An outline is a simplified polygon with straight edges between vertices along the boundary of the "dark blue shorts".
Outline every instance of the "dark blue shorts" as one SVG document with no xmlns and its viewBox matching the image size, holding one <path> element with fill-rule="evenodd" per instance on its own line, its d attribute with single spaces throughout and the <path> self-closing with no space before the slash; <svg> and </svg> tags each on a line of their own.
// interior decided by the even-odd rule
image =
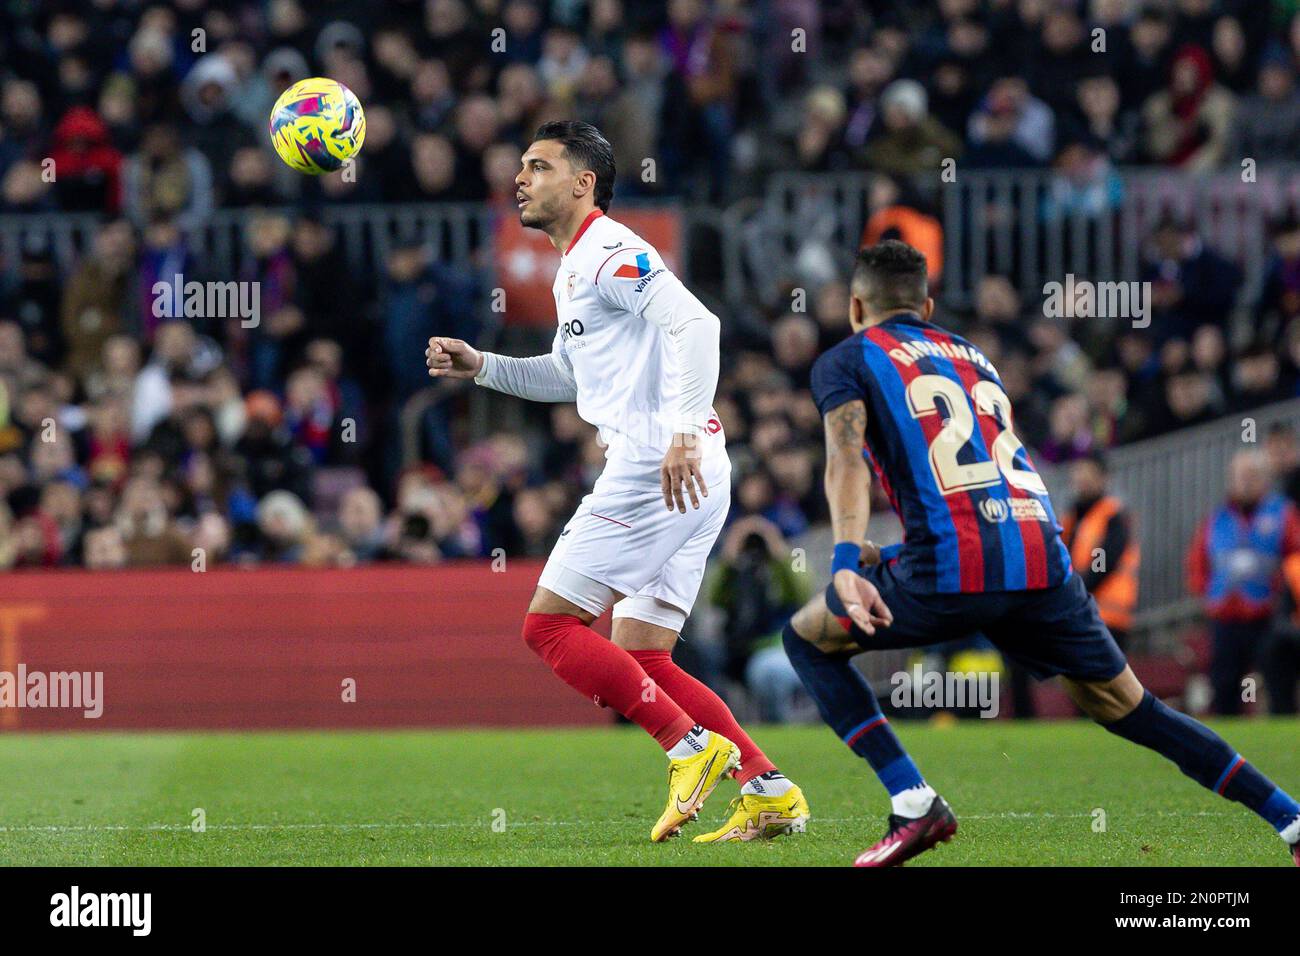
<svg viewBox="0 0 1300 956">
<path fill-rule="evenodd" d="M 1103 681 L 1119 676 L 1128 663 L 1099 614 L 1095 602 L 1077 574 L 1071 574 L 1062 584 L 1049 589 L 968 594 L 919 593 L 910 590 L 896 578 L 888 562 L 862 570 L 862 575 L 876 587 L 894 616 L 890 628 L 877 628 L 875 635 L 867 635 L 854 625 L 849 626 L 854 639 L 866 650 L 907 648 L 949 642 L 981 632 L 1007 657 L 1020 664 L 1039 679 L 1060 675 L 1076 680 Z M 827 587 L 826 604 L 833 615 L 847 622 L 846 612 L 832 585 Z"/>
</svg>

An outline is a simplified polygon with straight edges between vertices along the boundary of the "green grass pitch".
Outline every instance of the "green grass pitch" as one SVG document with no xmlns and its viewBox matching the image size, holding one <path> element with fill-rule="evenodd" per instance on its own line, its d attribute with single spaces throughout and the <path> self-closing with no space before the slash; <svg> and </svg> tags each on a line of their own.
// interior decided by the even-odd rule
<svg viewBox="0 0 1300 956">
<path fill-rule="evenodd" d="M 664 759 L 657 747 L 634 728 L 561 731 L 481 731 L 11 734 L 0 738 L 0 865 L 844 865 L 882 832 L 889 802 L 867 768 L 823 727 L 758 727 L 756 736 L 784 771 L 804 787 L 814 815 L 808 834 L 761 844 L 693 845 L 687 838 L 652 846 L 647 834 L 666 797 Z M 972 721 L 951 728 L 900 722 L 899 732 L 925 774 L 955 808 L 962 827 L 954 840 L 911 865 L 1289 865 L 1289 856 L 1272 830 L 1247 810 L 1202 790 L 1161 758 L 1082 722 L 1027 724 Z M 1255 719 L 1214 723 L 1240 752 L 1292 793 L 1300 792 L 1300 721 Z M 716 791 L 689 835 L 721 820 L 736 786 L 728 780 Z M 192 811 L 202 808 L 207 831 L 192 831 Z"/>
</svg>

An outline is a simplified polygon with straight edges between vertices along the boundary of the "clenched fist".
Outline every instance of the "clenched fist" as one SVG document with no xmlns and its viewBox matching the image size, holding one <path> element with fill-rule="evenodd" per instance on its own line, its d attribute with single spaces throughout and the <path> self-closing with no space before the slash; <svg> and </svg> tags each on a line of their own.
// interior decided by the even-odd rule
<svg viewBox="0 0 1300 956">
<path fill-rule="evenodd" d="M 426 354 L 426 363 L 431 377 L 473 378 L 481 371 L 483 363 L 483 355 L 463 340 L 452 338 L 435 336 L 430 339 Z"/>
</svg>

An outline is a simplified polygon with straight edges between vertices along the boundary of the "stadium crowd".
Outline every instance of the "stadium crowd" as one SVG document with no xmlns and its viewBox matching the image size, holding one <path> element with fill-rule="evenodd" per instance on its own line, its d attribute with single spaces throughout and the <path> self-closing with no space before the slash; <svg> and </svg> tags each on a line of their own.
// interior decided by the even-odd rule
<svg viewBox="0 0 1300 956">
<path fill-rule="evenodd" d="M 1300 15 L 1292 3 L 1257 0 L 982 0 L 670 1 L 666 5 L 615 0 L 321 0 L 52 1 L 0 7 L 0 215 L 89 211 L 103 216 L 90 247 L 68 265 L 41 234 L 26 235 L 0 267 L 0 567 L 190 565 L 201 547 L 205 562 L 337 564 L 545 553 L 602 462 L 596 437 L 569 406 L 531 411 L 534 429 L 499 432 L 470 444 L 452 421 L 431 424 L 425 466 L 401 468 L 397 411 L 426 384 L 421 352 L 430 333 L 478 337 L 485 293 L 481 278 L 451 269 L 418 244 L 394 249 L 381 275 L 354 274 L 319 212 L 327 204 L 458 200 L 510 204 L 519 153 L 540 121 L 566 115 L 597 123 L 613 141 L 621 174 L 615 195 L 724 205 L 756 193 L 772 170 L 862 170 L 898 193 L 951 157 L 971 167 L 1048 168 L 1068 177 L 1135 165 L 1199 171 L 1300 156 Z M 1271 224 L 1268 276 L 1257 299 L 1243 303 L 1241 269 L 1173 216 L 1153 231 L 1143 277 L 1153 282 L 1153 327 L 1116 332 L 1047 317 L 1003 275 L 984 278 L 969 314 L 944 317 L 992 358 L 1017 409 L 1017 432 L 1041 462 L 1062 463 L 1300 392 L 1300 222 L 1293 215 Z M 724 323 L 724 373 L 717 400 L 736 470 L 732 525 L 719 545 L 724 563 L 757 562 L 822 518 L 819 420 L 807 392 L 812 361 L 846 332 L 847 287 L 834 279 L 810 291 L 808 312 L 781 314 L 716 299 Z M 277 162 L 264 133 L 271 102 L 293 80 L 326 73 L 354 89 L 367 110 L 368 136 L 354 176 L 301 177 Z M 154 283 L 176 275 L 260 283 L 262 322 L 160 317 Z M 219 208 L 248 208 L 247 255 L 237 276 L 206 276 L 190 237 Z M 1090 52 L 1096 27 L 1107 31 L 1107 54 Z M 1250 317 L 1247 341 L 1229 323 L 1234 312 Z M 657 158 L 654 181 L 642 180 L 643 158 Z M 794 28 L 807 30 L 807 54 L 790 41 Z"/>
</svg>

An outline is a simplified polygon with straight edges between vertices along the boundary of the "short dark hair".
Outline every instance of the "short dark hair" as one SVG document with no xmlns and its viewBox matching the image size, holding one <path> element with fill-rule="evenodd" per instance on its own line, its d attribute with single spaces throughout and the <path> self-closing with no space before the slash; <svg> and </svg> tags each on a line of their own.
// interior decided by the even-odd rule
<svg viewBox="0 0 1300 956">
<path fill-rule="evenodd" d="M 564 155 L 576 169 L 592 171 L 596 177 L 594 195 L 595 205 L 606 213 L 612 200 L 616 173 L 615 159 L 611 144 L 594 125 L 579 121 L 563 120 L 548 122 L 539 127 L 534 137 L 534 141 L 551 140 L 562 142 L 564 149 Z"/>
<path fill-rule="evenodd" d="M 899 240 L 887 239 L 859 251 L 853 274 L 853 287 L 856 295 L 878 312 L 907 309 L 920 310 L 928 297 L 928 271 L 926 258 L 919 250 Z"/>
</svg>

